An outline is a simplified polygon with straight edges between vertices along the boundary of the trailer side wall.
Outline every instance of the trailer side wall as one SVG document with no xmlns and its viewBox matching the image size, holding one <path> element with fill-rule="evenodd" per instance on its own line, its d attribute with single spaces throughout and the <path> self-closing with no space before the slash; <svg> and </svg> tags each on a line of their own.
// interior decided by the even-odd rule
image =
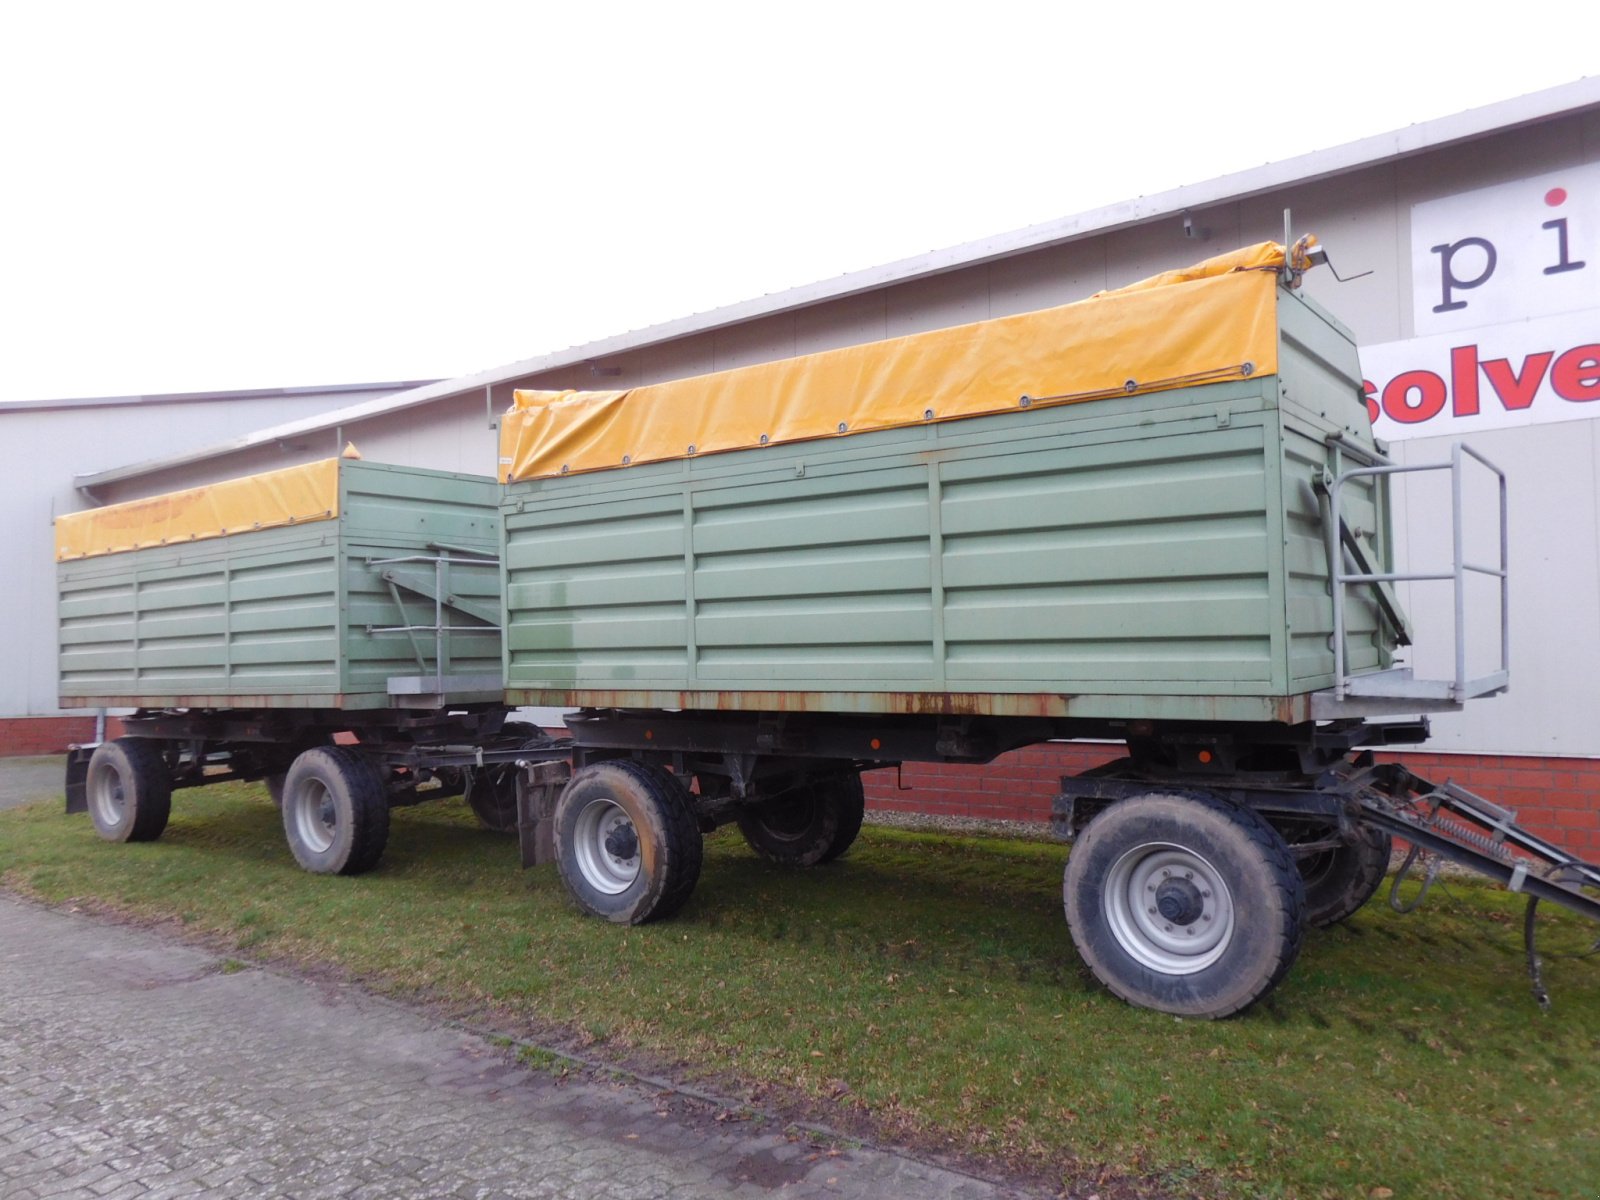
<svg viewBox="0 0 1600 1200">
<path fill-rule="evenodd" d="M 508 698 L 514 703 L 888 712 L 941 711 L 1028 715 L 1264 720 L 1299 719 L 1292 698 L 1332 672 L 1326 554 L 1314 481 L 1327 457 L 1326 435 L 1364 426 L 1349 337 L 1310 307 L 1287 295 L 1279 305 L 1303 323 L 1287 383 L 1275 375 L 1095 401 L 508 485 L 505 508 Z M 1352 629 L 1371 631 L 1370 612 L 1359 601 L 1352 606 Z M 1375 668 L 1383 655 L 1373 644 L 1352 665 Z"/>
<path fill-rule="evenodd" d="M 372 559 L 434 554 L 431 543 L 493 554 L 498 542 L 493 480 L 351 461 L 339 463 L 339 513 L 335 519 L 58 562 L 61 703 L 65 706 L 374 707 L 386 703 L 388 678 L 422 671 L 407 635 L 371 635 L 369 626 L 434 623 L 434 604 L 404 589 L 405 621 Z M 451 636 L 446 653 L 450 671 L 499 675 L 499 636 L 489 633 Z M 500 588 L 495 568 L 456 569 L 449 590 L 496 613 Z M 432 635 L 420 635 L 427 670 L 434 668 Z M 432 566 L 393 567 L 432 582 Z M 491 625 L 455 616 L 451 623 Z"/>
</svg>

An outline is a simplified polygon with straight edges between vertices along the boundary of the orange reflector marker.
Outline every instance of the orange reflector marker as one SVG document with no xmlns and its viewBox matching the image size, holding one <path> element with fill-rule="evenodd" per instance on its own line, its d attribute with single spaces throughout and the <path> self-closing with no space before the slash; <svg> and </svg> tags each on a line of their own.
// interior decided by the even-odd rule
<svg viewBox="0 0 1600 1200">
<path fill-rule="evenodd" d="M 1214 757 L 1209 750 L 1201 750 L 1198 754 L 1198 758 L 1201 763 L 1210 763 Z"/>
<path fill-rule="evenodd" d="M 877 737 L 870 740 L 870 746 L 873 750 L 877 750 L 881 748 L 881 742 Z"/>
</svg>

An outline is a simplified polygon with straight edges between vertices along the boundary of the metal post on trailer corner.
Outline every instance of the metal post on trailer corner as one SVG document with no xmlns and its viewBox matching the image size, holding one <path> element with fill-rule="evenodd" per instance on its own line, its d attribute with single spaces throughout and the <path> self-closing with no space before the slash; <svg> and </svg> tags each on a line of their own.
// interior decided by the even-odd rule
<svg viewBox="0 0 1600 1200">
<path fill-rule="evenodd" d="M 447 558 L 442 556 L 435 559 L 435 653 L 434 657 L 436 681 L 436 694 L 443 695 L 444 667 L 444 659 L 446 651 L 446 641 L 444 633 L 444 598 L 447 579 Z"/>
</svg>

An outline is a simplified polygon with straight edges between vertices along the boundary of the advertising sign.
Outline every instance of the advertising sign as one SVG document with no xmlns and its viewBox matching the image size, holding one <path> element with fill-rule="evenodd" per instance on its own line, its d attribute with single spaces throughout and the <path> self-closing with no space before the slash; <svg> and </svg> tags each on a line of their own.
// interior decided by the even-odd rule
<svg viewBox="0 0 1600 1200">
<path fill-rule="evenodd" d="M 1600 295 L 1600 163 L 1588 165 L 1413 205 L 1411 216 L 1412 313 L 1415 338 L 1366 348 L 1361 353 L 1368 407 L 1378 436 L 1391 440 L 1600 417 Z"/>
<path fill-rule="evenodd" d="M 1574 313 L 1365 347 L 1360 352 L 1368 410 L 1378 436 L 1390 441 L 1447 434 L 1457 436 L 1479 430 L 1558 422 L 1600 415 L 1600 313 L 1600 307 Z"/>
</svg>

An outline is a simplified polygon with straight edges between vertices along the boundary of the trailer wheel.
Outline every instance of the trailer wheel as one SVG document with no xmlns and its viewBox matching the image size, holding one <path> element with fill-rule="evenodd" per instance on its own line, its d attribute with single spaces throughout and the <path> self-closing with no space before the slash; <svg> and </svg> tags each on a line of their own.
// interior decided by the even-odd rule
<svg viewBox="0 0 1600 1200">
<path fill-rule="evenodd" d="M 686 902 L 701 874 L 704 842 L 683 783 L 668 773 L 624 759 L 585 766 L 574 775 L 557 801 L 554 818 L 557 865 L 565 886 L 584 912 L 618 923 L 635 925 L 672 916 Z"/>
<path fill-rule="evenodd" d="M 282 811 L 286 838 L 295 860 L 312 873 L 354 875 L 372 869 L 382 857 L 389 831 L 390 813 L 383 779 L 377 767 L 359 752 L 343 747 L 318 747 L 302 752 L 293 763 L 284 781 Z"/>
<path fill-rule="evenodd" d="M 737 823 L 749 846 L 766 860 L 786 866 L 807 867 L 828 863 L 846 852 L 859 835 L 864 815 L 864 792 L 859 774 L 828 776 L 783 798 L 752 807 L 737 816 Z"/>
<path fill-rule="evenodd" d="M 464 798 L 484 829 L 495 833 L 516 834 L 518 827 L 516 784 L 518 772 L 515 763 L 505 763 L 470 770 Z M 528 722 L 508 722 L 502 726 L 500 739 L 515 739 L 521 748 L 550 744 L 552 739 L 537 726 Z"/>
<path fill-rule="evenodd" d="M 685 868 L 676 873 L 669 889 L 657 906 L 657 917 L 665 917 L 677 913 L 688 900 L 698 882 L 703 868 L 704 840 L 688 778 L 665 771 L 656 771 L 656 775 L 663 780 L 675 796 L 679 811 L 688 814 L 689 832 L 683 836 Z"/>
<path fill-rule="evenodd" d="M 171 804 L 171 777 L 158 744 L 147 739 L 122 738 L 102 744 L 93 751 L 88 765 L 85 786 L 88 810 L 99 837 L 112 842 L 138 842 L 158 840 L 168 824 Z"/>
<path fill-rule="evenodd" d="M 1359 910 L 1379 889 L 1387 871 L 1392 852 L 1392 838 L 1386 831 L 1363 825 L 1358 831 L 1356 841 L 1299 861 L 1298 867 L 1306 888 L 1306 922 L 1313 927 L 1324 928 L 1341 922 Z"/>
<path fill-rule="evenodd" d="M 1256 813 L 1207 796 L 1152 793 L 1116 802 L 1095 817 L 1074 844 L 1064 874 L 1065 913 L 1075 945 L 1097 979 L 1128 1003 L 1180 1016 L 1219 1018 L 1241 1011 L 1268 993 L 1284 977 L 1299 951 L 1303 937 L 1304 886 L 1284 839 Z"/>
</svg>

